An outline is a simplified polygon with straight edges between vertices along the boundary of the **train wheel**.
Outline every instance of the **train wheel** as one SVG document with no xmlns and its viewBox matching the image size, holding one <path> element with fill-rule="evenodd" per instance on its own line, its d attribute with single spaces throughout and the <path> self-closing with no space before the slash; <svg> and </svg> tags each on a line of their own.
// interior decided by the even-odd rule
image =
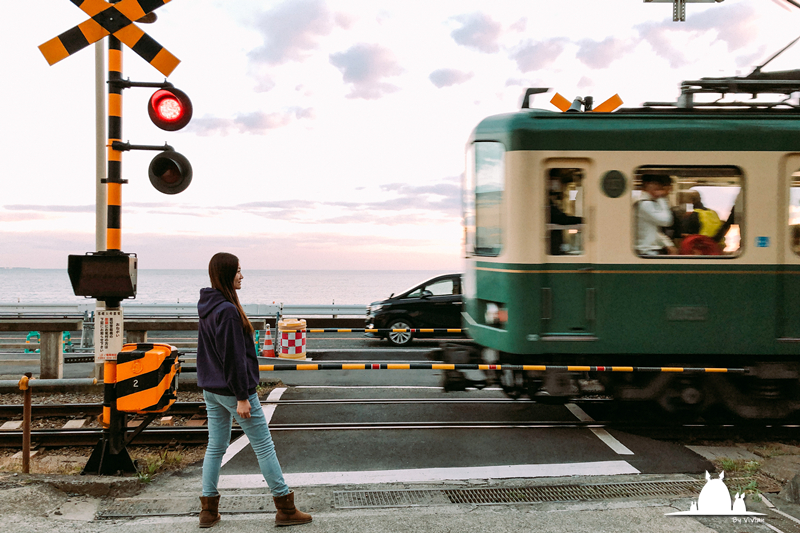
<svg viewBox="0 0 800 533">
<path fill-rule="evenodd" d="M 525 377 L 525 387 L 527 395 L 532 399 L 536 399 L 536 395 L 542 388 L 543 380 L 539 374 L 532 372 L 526 372 Z"/>
<path fill-rule="evenodd" d="M 522 396 L 525 392 L 525 380 L 524 375 L 521 371 L 505 370 L 501 370 L 499 376 L 499 383 L 504 392 L 508 397 L 516 400 Z"/>
<path fill-rule="evenodd" d="M 704 380 L 694 378 L 690 379 L 675 379 L 662 393 L 657 399 L 658 403 L 664 411 L 673 415 L 678 415 L 693 418 L 700 416 L 705 412 L 708 406 L 708 394 L 706 384 Z"/>
<path fill-rule="evenodd" d="M 800 382 L 796 380 L 780 380 L 760 379 L 748 376 L 720 376 L 711 377 L 711 383 L 721 402 L 731 413 L 743 419 L 762 419 L 779 420 L 792 419 L 800 415 Z"/>
</svg>

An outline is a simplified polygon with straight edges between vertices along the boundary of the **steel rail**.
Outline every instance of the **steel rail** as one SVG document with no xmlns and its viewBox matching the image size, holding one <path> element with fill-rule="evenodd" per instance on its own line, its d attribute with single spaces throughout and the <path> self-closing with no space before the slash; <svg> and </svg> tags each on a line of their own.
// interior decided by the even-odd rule
<svg viewBox="0 0 800 533">
<path fill-rule="evenodd" d="M 397 404 L 506 404 L 539 403 L 528 398 L 515 399 L 505 398 L 396 398 L 392 399 L 374 398 L 361 398 L 343 399 L 307 399 L 291 400 L 283 399 L 275 401 L 262 400 L 261 405 L 374 405 Z M 33 416 L 38 418 L 51 417 L 65 417 L 85 414 L 90 415 L 102 413 L 102 402 L 96 403 L 60 404 L 33 404 L 32 409 Z M 205 411 L 205 402 L 177 402 L 163 415 L 191 415 Z M 5 404 L 0 406 L 0 419 L 18 416 L 22 413 L 22 404 Z M 575 398 L 570 399 L 569 403 L 609 403 L 615 400 L 607 398 L 593 398 L 587 399 Z"/>
<path fill-rule="evenodd" d="M 79 428 L 77 429 L 40 429 L 31 431 L 31 442 L 46 447 L 93 446 L 97 444 L 102 435 L 102 428 Z M 206 444 L 208 440 L 207 427 L 153 427 L 145 430 L 137 436 L 131 444 L 136 445 L 162 445 L 174 443 L 181 444 Z M 0 447 L 19 447 L 22 440 L 22 431 L 2 431 L 0 435 Z M 240 428 L 235 426 L 232 430 L 232 438 L 243 433 Z"/>
<path fill-rule="evenodd" d="M 102 401 L 95 403 L 59 404 L 34 404 L 32 407 L 32 414 L 35 418 L 54 417 L 65 417 L 74 416 L 82 414 L 91 415 L 102 413 Z M 175 402 L 164 415 L 189 415 L 198 413 L 205 410 L 205 406 L 204 402 Z M 0 418 L 8 418 L 21 415 L 22 411 L 22 404 L 6 404 L 0 406 Z"/>
<path fill-rule="evenodd" d="M 560 421 L 550 422 L 522 422 L 462 421 L 460 422 L 394 422 L 270 424 L 270 432 L 292 431 L 349 430 L 427 429 L 492 429 L 515 428 L 599 428 L 604 427 L 603 423 L 574 421 L 564 422 Z M 207 444 L 208 433 L 206 425 L 201 427 L 151 427 L 144 430 L 133 440 L 132 445 L 168 444 L 174 442 L 182 444 Z M 31 441 L 41 446 L 49 447 L 88 446 L 96 444 L 102 433 L 102 428 L 80 428 L 76 429 L 40 429 L 31 431 Z M 0 447 L 18 447 L 22 441 L 22 431 L 0 431 Z M 232 437 L 242 433 L 242 429 L 234 426 Z"/>
<path fill-rule="evenodd" d="M 271 432 L 296 431 L 343 431 L 464 429 L 468 430 L 491 429 L 600 429 L 633 430 L 655 438 L 670 440 L 701 436 L 710 439 L 726 439 L 734 435 L 752 434 L 763 437 L 765 433 L 796 436 L 800 426 L 796 425 L 760 424 L 661 424 L 614 423 L 599 421 L 586 422 L 577 421 L 462 421 L 440 422 L 373 422 L 270 424 Z M 154 427 L 146 429 L 133 440 L 132 445 L 180 444 L 195 445 L 207 443 L 207 427 Z M 81 428 L 77 429 L 40 429 L 31 431 L 32 442 L 44 447 L 90 446 L 96 444 L 102 433 L 101 428 Z M 19 447 L 22 440 L 22 431 L 0 431 L 0 447 Z M 234 437 L 242 434 L 241 428 L 234 426 L 231 433 Z"/>
</svg>

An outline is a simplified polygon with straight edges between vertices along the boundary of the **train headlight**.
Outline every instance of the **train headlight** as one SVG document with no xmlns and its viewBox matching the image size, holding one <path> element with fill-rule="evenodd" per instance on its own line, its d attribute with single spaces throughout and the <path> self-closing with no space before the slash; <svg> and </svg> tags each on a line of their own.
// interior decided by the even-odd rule
<svg viewBox="0 0 800 533">
<path fill-rule="evenodd" d="M 503 325 L 508 322 L 508 314 L 507 309 L 500 304 L 490 302 L 486 304 L 486 309 L 484 317 L 485 321 L 485 324 L 492 326 L 498 326 Z"/>
</svg>

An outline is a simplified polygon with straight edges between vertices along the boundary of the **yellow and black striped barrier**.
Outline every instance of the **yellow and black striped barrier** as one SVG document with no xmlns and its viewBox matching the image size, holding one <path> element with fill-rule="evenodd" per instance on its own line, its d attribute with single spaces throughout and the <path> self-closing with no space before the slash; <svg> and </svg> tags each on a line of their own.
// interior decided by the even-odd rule
<svg viewBox="0 0 800 533">
<path fill-rule="evenodd" d="M 292 331 L 314 333 L 400 333 L 404 332 L 413 333 L 461 333 L 466 330 L 455 328 L 408 328 L 402 329 L 380 328 L 307 328 L 309 329 L 291 330 Z"/>
<path fill-rule="evenodd" d="M 299 363 L 295 364 L 281 364 L 259 365 L 260 371 L 307 370 L 472 370 L 483 370 L 540 371 L 601 372 L 684 373 L 718 373 L 741 374 L 748 373 L 747 369 L 741 368 L 701 368 L 679 367 L 644 367 L 622 366 L 535 365 L 489 364 L 455 364 L 433 363 L 312 363 L 308 364 Z"/>
</svg>

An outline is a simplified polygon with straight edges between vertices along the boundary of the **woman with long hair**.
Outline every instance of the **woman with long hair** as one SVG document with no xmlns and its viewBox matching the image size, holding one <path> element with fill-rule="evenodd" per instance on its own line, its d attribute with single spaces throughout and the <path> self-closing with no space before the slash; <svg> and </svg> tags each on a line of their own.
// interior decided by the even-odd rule
<svg viewBox="0 0 800 533">
<path fill-rule="evenodd" d="M 201 288 L 198 306 L 199 319 L 197 361 L 198 385 L 203 391 L 208 419 L 209 440 L 203 463 L 200 528 L 213 527 L 222 518 L 218 512 L 220 495 L 217 489 L 222 459 L 230 442 L 232 416 L 236 419 L 248 438 L 257 457 L 261 472 L 272 493 L 276 508 L 276 525 L 283 526 L 312 522 L 312 516 L 294 508 L 294 492 L 286 485 L 256 390 L 260 378 L 253 336 L 254 330 L 239 301 L 236 291 L 240 289 L 243 277 L 238 258 L 230 253 L 216 253 L 209 263 L 210 288 Z"/>
</svg>

